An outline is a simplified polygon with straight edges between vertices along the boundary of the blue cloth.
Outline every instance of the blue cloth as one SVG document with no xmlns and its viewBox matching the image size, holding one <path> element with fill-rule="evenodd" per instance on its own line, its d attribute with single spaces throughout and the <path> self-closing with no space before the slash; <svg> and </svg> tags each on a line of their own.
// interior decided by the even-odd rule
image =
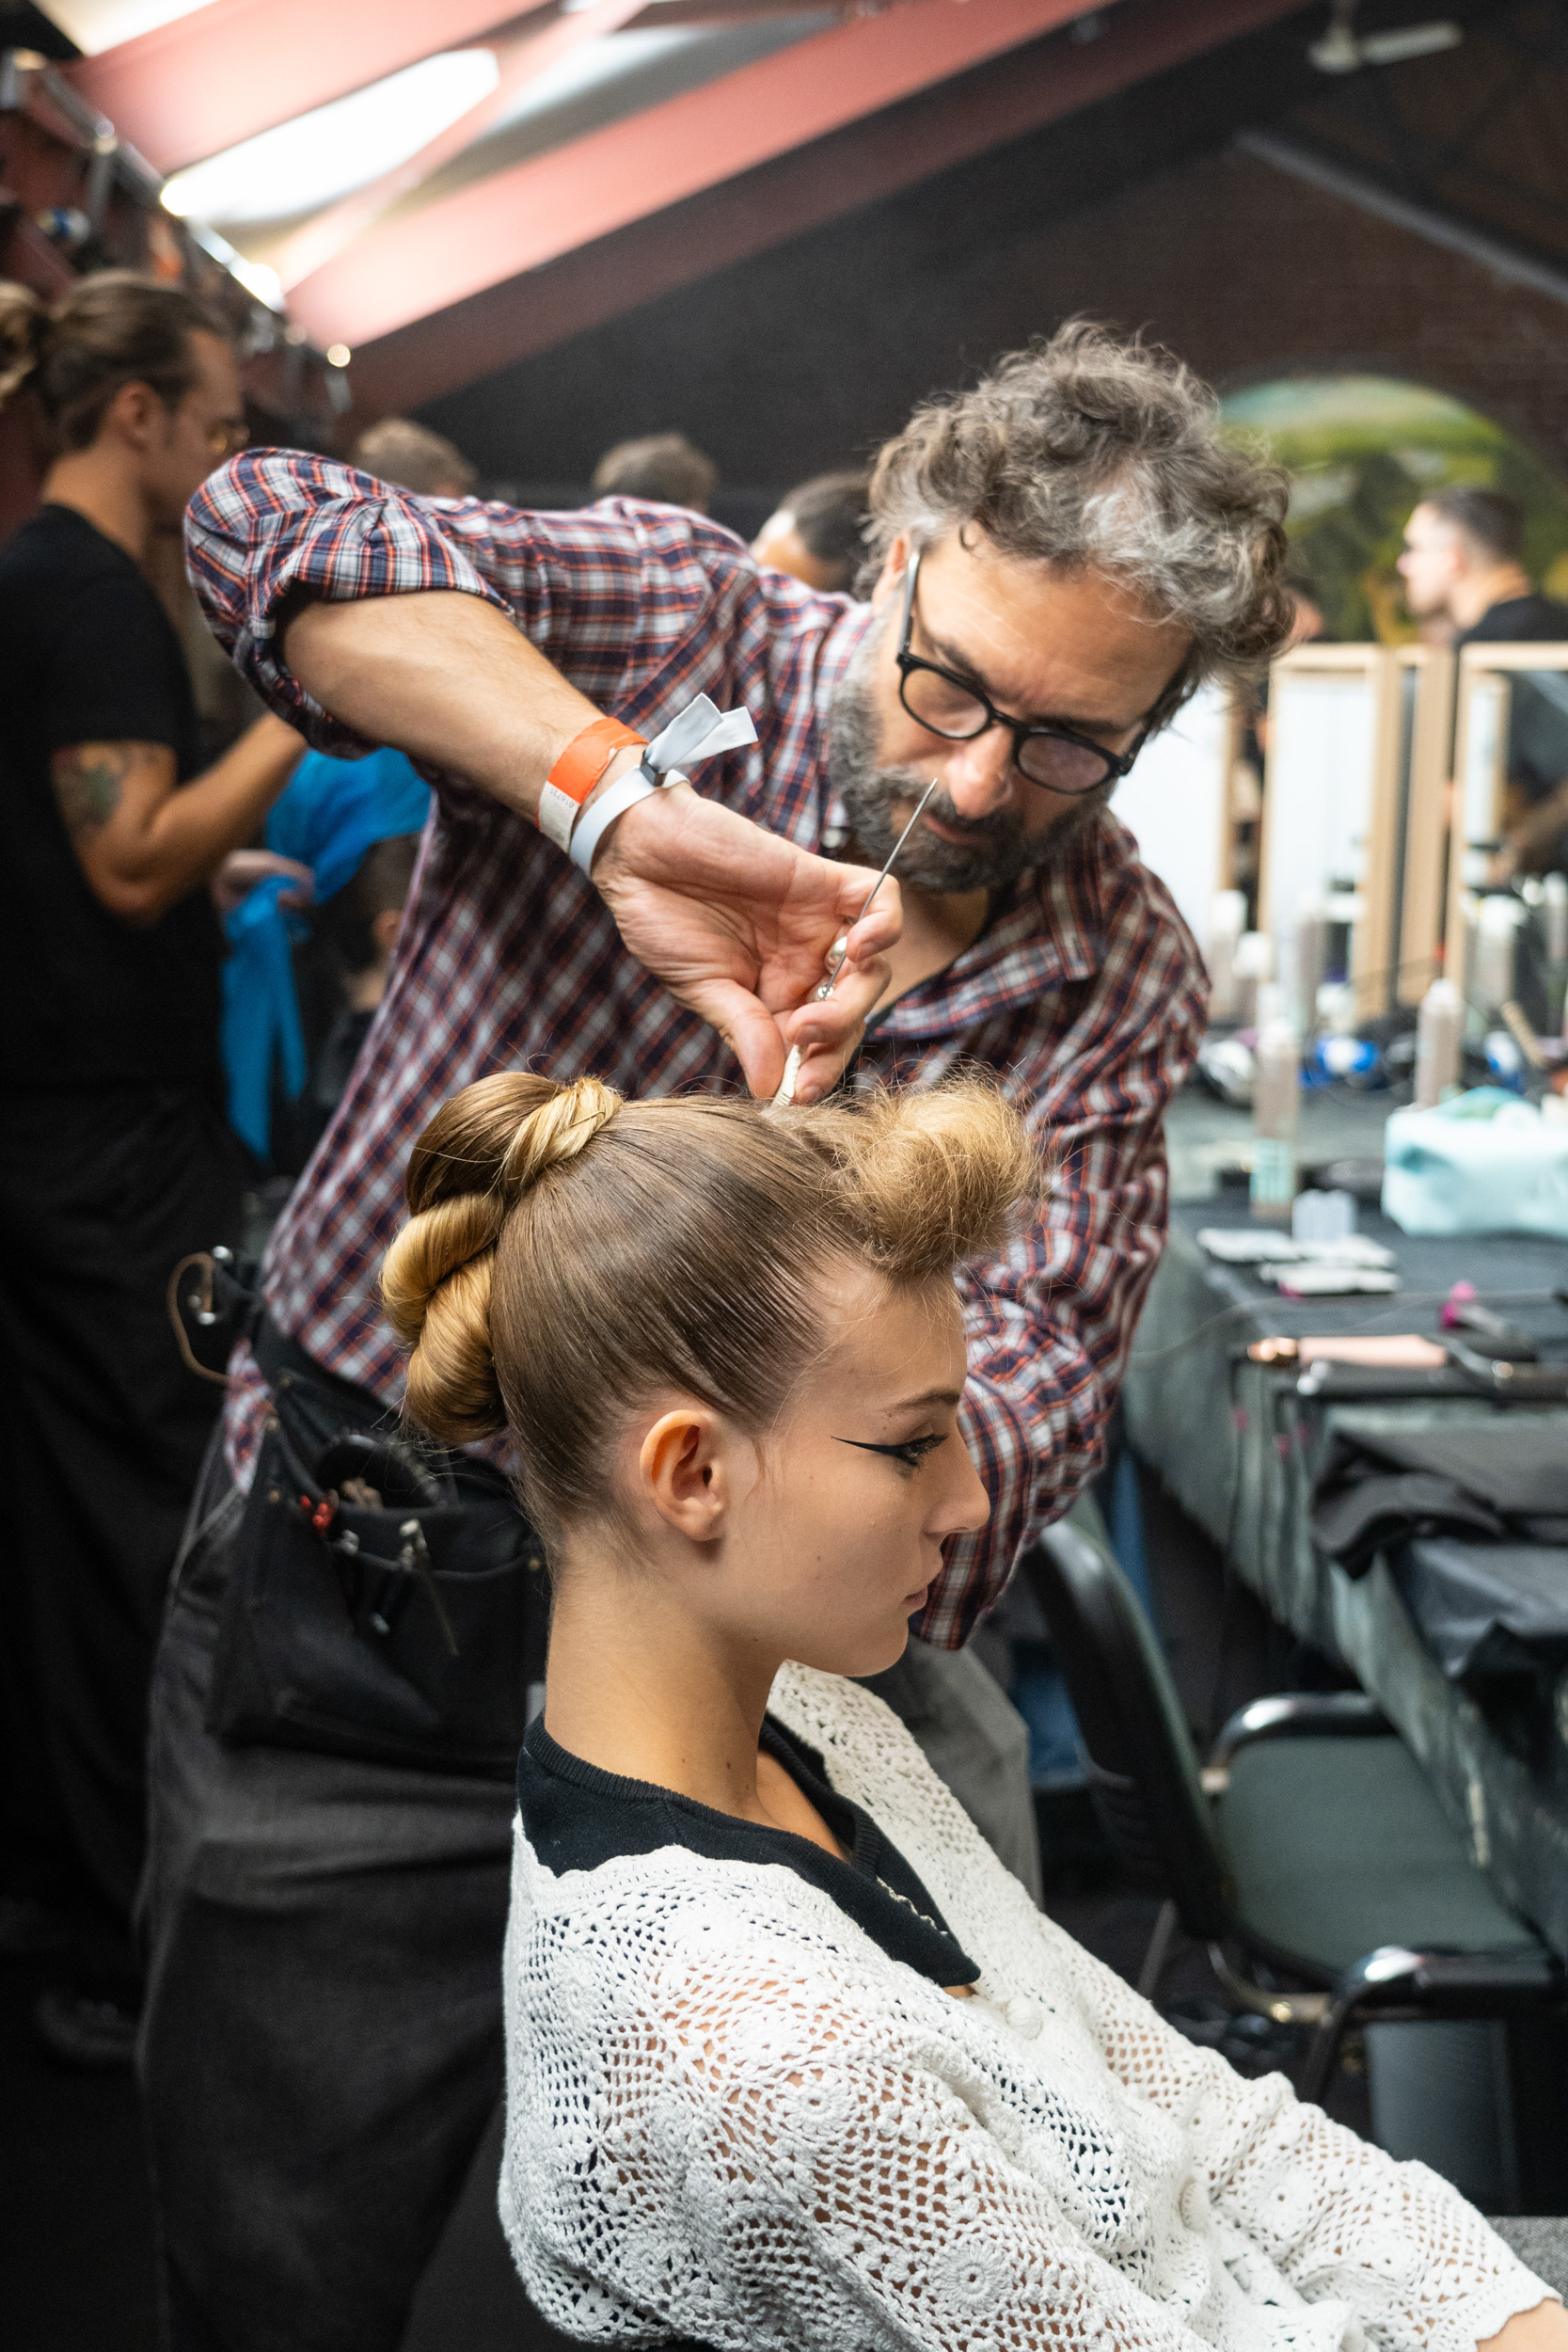
<svg viewBox="0 0 1568 2352">
<path fill-rule="evenodd" d="M 293 970 L 293 946 L 309 934 L 301 916 L 279 903 L 291 885 L 277 876 L 260 883 L 224 921 L 230 950 L 224 965 L 222 1042 L 230 1124 L 258 1157 L 266 1162 L 270 1152 L 272 1080 L 276 1066 L 289 1100 L 297 1100 L 307 1083 L 308 1064 Z M 265 846 L 312 868 L 317 905 L 331 898 L 353 879 L 369 849 L 382 839 L 422 831 L 432 796 L 403 754 L 386 748 L 353 762 L 308 753 L 267 818 Z"/>
</svg>

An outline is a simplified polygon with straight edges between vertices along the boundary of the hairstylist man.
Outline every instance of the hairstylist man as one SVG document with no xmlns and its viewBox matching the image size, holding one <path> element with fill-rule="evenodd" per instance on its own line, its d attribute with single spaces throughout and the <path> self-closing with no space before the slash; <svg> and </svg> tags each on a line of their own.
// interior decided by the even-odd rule
<svg viewBox="0 0 1568 2352">
<path fill-rule="evenodd" d="M 434 1104 L 483 1072 L 534 1060 L 561 1077 L 591 1070 L 632 1094 L 780 1080 L 786 1041 L 817 1034 L 802 1090 L 819 1093 L 875 1003 L 854 1083 L 936 1080 L 957 1064 L 988 1063 L 1023 1104 L 1059 1171 L 1048 1212 L 1003 1258 L 968 1271 L 969 1441 L 993 1498 L 989 1527 L 956 1545 L 918 1629 L 928 1643 L 959 1645 L 1029 1540 L 1087 1480 L 1165 1220 L 1161 1111 L 1197 1044 L 1204 993 L 1193 943 L 1105 805 L 1138 747 L 1197 679 L 1247 667 L 1285 637 L 1281 479 L 1219 443 L 1209 395 L 1164 358 L 1075 326 L 955 401 L 925 408 L 881 456 L 871 499 L 881 576 L 867 606 L 760 570 L 737 541 L 689 513 L 626 502 L 547 517 L 477 503 L 429 510 L 325 461 L 277 453 L 238 460 L 193 506 L 190 554 L 214 622 L 264 693 L 326 744 L 388 738 L 432 768 L 439 797 L 382 1007 L 345 1099 L 273 1240 L 264 1284 L 269 1316 L 324 1370 L 394 1399 L 401 1373 L 374 1293 L 411 1143 Z M 151 1973 L 145 2073 L 166 2236 L 174 2344 L 243 2352 L 394 2352 L 412 2290 L 496 2097 L 512 1796 L 508 1787 L 302 1753 L 227 1746 L 204 1729 L 217 1614 L 232 1570 L 239 1512 L 270 1405 L 253 1359 L 240 1352 L 220 1466 L 168 1619 L 155 1713 Z M 632 807 L 598 852 L 592 887 L 530 823 L 545 771 L 597 709 L 651 732 L 698 691 L 752 713 L 760 743 L 700 771 L 702 798 L 665 794 Z M 870 938 L 836 998 L 777 1023 L 752 998 L 752 926 L 771 894 L 800 944 L 764 981 L 773 1004 L 799 1002 L 869 875 L 850 871 L 835 906 L 808 850 L 846 844 L 871 868 L 933 777 L 940 789 L 905 855 L 903 933 Z M 715 970 L 715 921 L 734 954 Z"/>
<path fill-rule="evenodd" d="M 9 884 L 0 957 L 0 1337 L 15 1384 L 0 1430 L 9 1585 L 4 1617 L 12 1929 L 59 1915 L 71 1942 L 38 2010 L 39 2028 L 57 2058 L 83 2064 L 131 2063 L 137 1992 L 128 1917 L 144 1854 L 146 1697 L 166 1586 L 219 1394 L 181 1364 L 165 1312 L 166 1283 L 182 1256 L 233 1232 L 243 1166 L 224 1120 L 218 1057 L 221 936 L 207 884 L 254 834 L 305 747 L 293 729 L 268 714 L 206 771 L 181 640 L 143 568 L 206 474 L 245 438 L 243 395 L 225 322 L 182 289 L 121 271 L 87 278 L 51 311 L 21 286 L 0 285 L 0 401 L 25 386 L 55 451 L 40 510 L 0 549 L 0 823 Z"/>
</svg>

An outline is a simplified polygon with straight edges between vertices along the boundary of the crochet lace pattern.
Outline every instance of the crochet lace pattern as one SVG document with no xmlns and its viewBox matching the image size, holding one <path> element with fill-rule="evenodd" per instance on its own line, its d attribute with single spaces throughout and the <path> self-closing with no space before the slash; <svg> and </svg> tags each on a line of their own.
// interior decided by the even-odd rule
<svg viewBox="0 0 1568 2352">
<path fill-rule="evenodd" d="M 982 1970 L 975 1999 L 959 2000 L 887 1956 L 824 1895 L 784 1866 L 714 1862 L 675 1847 L 557 1876 L 539 1863 L 518 1825 L 505 1963 L 508 2107 L 500 2215 L 528 2293 L 552 2326 L 587 2342 L 630 2345 L 687 2335 L 720 2352 L 1160 2352 L 1206 2343 L 1220 2352 L 1467 2352 L 1548 2293 L 1456 2192 L 1420 2164 L 1399 2164 L 1295 2098 L 1282 2076 L 1243 2080 L 1219 2055 L 1191 2045 L 1143 1999 L 1033 1908 L 882 1702 L 842 1678 L 789 1665 L 774 1684 L 772 1713 L 823 1754 L 832 1784 L 864 1807 L 902 1850 Z"/>
</svg>

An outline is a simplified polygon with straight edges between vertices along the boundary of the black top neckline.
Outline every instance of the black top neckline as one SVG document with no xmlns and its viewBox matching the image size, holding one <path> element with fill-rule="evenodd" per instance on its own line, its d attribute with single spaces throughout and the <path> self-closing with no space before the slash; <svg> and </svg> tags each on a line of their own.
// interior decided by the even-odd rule
<svg viewBox="0 0 1568 2352">
<path fill-rule="evenodd" d="M 765 1718 L 759 1746 L 785 1770 L 822 1818 L 846 1854 L 834 1855 L 795 1832 L 721 1812 L 659 1785 L 606 1772 L 562 1747 L 546 1731 L 542 1714 L 526 1732 L 518 1765 L 518 1804 L 524 1826 L 539 1858 L 554 1870 L 592 1869 L 627 1853 L 649 1853 L 675 1845 L 710 1859 L 782 1865 L 829 1895 L 887 1954 L 943 1987 L 974 1981 L 981 1972 L 961 1947 L 919 1876 L 867 1812 L 832 1788 L 821 1755 L 771 1715 Z"/>
</svg>

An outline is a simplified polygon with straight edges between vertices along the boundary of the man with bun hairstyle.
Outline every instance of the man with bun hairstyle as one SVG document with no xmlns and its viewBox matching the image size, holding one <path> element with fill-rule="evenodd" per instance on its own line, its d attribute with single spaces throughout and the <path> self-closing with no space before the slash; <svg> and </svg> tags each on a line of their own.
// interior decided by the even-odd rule
<svg viewBox="0 0 1568 2352">
<path fill-rule="evenodd" d="M 324 458 L 270 451 L 239 457 L 192 501 L 187 554 L 214 627 L 261 694 L 326 750 L 389 742 L 417 759 L 437 793 L 384 999 L 346 1094 L 268 1248 L 260 1330 L 233 1357 L 223 1454 L 209 1459 L 166 1630 L 159 1687 L 145 2081 L 162 2207 L 172 2344 L 238 2352 L 394 2352 L 417 2281 L 494 2106 L 500 2073 L 499 1964 L 510 1865 L 511 1788 L 467 1775 L 221 1736 L 207 1728 L 225 1601 L 257 1567 L 277 1422 L 304 1406 L 396 1413 L 404 1364 L 374 1290 L 378 1264 L 401 1219 L 407 1156 L 436 1104 L 488 1073 L 524 1069 L 642 1099 L 739 1088 L 769 1099 L 799 1045 L 798 1104 L 823 1100 L 851 1052 L 854 1093 L 988 1069 L 1021 1113 L 1051 1184 L 1018 1233 L 959 1272 L 970 1369 L 961 1428 L 990 1501 L 986 1525 L 954 1533 L 916 1623 L 911 1661 L 959 1648 L 1027 1546 L 1090 1479 L 1167 1216 L 1161 1117 L 1202 1035 L 1205 993 L 1197 950 L 1108 803 L 1141 746 L 1201 680 L 1248 676 L 1287 636 L 1282 476 L 1220 441 L 1214 400 L 1171 357 L 1080 323 L 920 412 L 879 457 L 870 493 L 873 597 L 856 605 L 762 567 L 731 534 L 691 513 L 619 498 L 573 515 L 527 514 L 477 501 L 430 506 Z M 755 725 L 695 769 L 695 788 L 652 789 L 641 764 L 698 693 Z M 891 884 L 858 930 L 848 924 L 926 787 L 935 788 Z M 812 997 L 837 930 L 850 949 L 832 996 Z"/>
<path fill-rule="evenodd" d="M 6 1783 L 11 1793 L 7 1927 L 13 1940 L 66 1931 L 65 1982 L 42 1994 L 36 2021 L 55 2057 L 83 2066 L 131 2062 L 138 1989 L 128 1922 L 144 1851 L 146 1708 L 154 1641 L 181 1527 L 219 1397 L 175 1353 L 164 1299 L 174 1266 L 187 1253 L 236 1236 L 244 1164 L 225 1121 L 218 1056 L 222 937 L 208 884 L 240 895 L 264 872 L 309 873 L 246 848 L 304 749 L 293 727 L 269 713 L 205 768 L 182 644 L 149 577 L 158 539 L 178 533 L 186 501 L 207 473 L 246 437 L 239 374 L 225 320 L 188 291 L 126 271 L 90 276 L 51 310 L 22 286 L 0 285 L 0 404 L 19 394 L 34 405 L 53 457 L 39 510 L 0 550 L 0 823 L 10 882 L 0 959 L 0 1325 L 15 1384 L 0 1425 L 0 1490 L 7 1496 Z"/>
</svg>

